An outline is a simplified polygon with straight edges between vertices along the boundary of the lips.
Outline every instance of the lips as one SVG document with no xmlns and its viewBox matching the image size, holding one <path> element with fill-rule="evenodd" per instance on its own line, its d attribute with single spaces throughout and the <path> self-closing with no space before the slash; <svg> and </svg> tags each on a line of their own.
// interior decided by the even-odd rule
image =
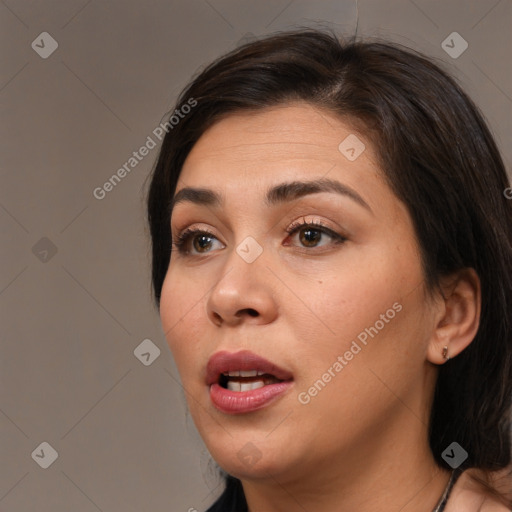
<svg viewBox="0 0 512 512">
<path fill-rule="evenodd" d="M 253 412 L 265 408 L 290 391 L 293 385 L 292 374 L 267 360 L 249 351 L 241 351 L 236 353 L 218 352 L 208 360 L 206 382 L 209 387 L 209 394 L 212 404 L 220 411 L 227 414 L 243 414 Z"/>
<path fill-rule="evenodd" d="M 223 374 L 228 375 L 235 376 L 237 372 L 253 372 L 251 373 L 239 373 L 241 377 L 255 376 L 253 371 L 257 371 L 256 375 L 262 375 L 273 377 L 280 381 L 292 380 L 292 374 L 269 361 L 249 351 L 240 351 L 235 353 L 231 353 L 226 351 L 216 352 L 209 360 L 206 369 L 206 384 L 211 385 L 215 383 L 219 383 Z"/>
</svg>

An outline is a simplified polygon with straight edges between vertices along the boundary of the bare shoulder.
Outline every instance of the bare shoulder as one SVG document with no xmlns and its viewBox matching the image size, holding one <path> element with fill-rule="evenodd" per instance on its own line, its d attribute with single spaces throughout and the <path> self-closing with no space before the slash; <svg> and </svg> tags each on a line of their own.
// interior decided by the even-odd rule
<svg viewBox="0 0 512 512">
<path fill-rule="evenodd" d="M 485 500 L 482 504 L 481 508 L 480 509 L 481 512 L 511 512 L 512 510 L 503 504 L 496 501 L 492 501 Z"/>
<path fill-rule="evenodd" d="M 511 512 L 512 509 L 509 508 L 503 504 L 497 501 L 483 498 L 484 500 L 478 510 L 480 512 Z"/>
<path fill-rule="evenodd" d="M 482 493 L 466 490 L 460 490 L 457 492 L 454 490 L 445 510 L 447 512 L 512 512 L 512 510 L 508 507 L 494 498 L 487 496 Z"/>
<path fill-rule="evenodd" d="M 452 490 L 445 512 L 512 512 L 512 509 L 504 504 L 495 497 L 490 496 L 486 491 L 484 487 L 477 483 L 471 476 L 482 476 L 478 470 L 471 469 L 464 472 L 459 478 Z M 492 481 L 494 486 L 510 500 L 512 491 L 512 483 L 510 477 L 510 469 L 494 473 Z"/>
</svg>

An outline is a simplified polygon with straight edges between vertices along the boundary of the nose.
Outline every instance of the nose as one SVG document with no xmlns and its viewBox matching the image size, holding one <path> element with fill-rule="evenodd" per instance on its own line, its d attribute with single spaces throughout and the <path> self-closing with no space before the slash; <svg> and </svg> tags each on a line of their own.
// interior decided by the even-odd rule
<svg viewBox="0 0 512 512">
<path fill-rule="evenodd" d="M 262 256 L 249 264 L 234 250 L 223 268 L 222 274 L 211 290 L 206 306 L 209 320 L 217 326 L 236 326 L 244 322 L 256 324 L 264 324 L 272 322 L 277 316 L 276 294 L 271 285 L 275 279 L 267 267 Z"/>
</svg>

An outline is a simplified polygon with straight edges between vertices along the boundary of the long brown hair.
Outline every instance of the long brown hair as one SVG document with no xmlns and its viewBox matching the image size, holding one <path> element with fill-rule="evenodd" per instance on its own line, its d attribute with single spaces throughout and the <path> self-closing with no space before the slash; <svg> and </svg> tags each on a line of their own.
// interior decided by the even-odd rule
<svg viewBox="0 0 512 512">
<path fill-rule="evenodd" d="M 147 205 L 152 244 L 152 280 L 155 302 L 159 305 L 162 284 L 170 261 L 171 238 L 169 205 L 184 161 L 193 146 L 208 127 L 230 113 L 261 109 L 290 101 L 301 100 L 334 113 L 358 127 L 372 131 L 383 174 L 396 195 L 407 207 L 412 217 L 421 252 L 423 268 L 429 292 L 438 289 L 440 277 L 467 267 L 474 268 L 480 277 L 482 288 L 482 306 L 479 330 L 474 340 L 463 352 L 440 367 L 430 419 L 429 440 L 432 452 L 439 466 L 450 469 L 442 457 L 443 452 L 454 440 L 469 453 L 462 467 L 481 469 L 487 490 L 511 507 L 512 501 L 491 482 L 490 473 L 504 468 L 511 464 L 512 338 L 512 203 L 504 194 L 509 185 L 504 165 L 494 140 L 478 108 L 441 66 L 417 52 L 393 43 L 377 41 L 342 40 L 329 31 L 301 29 L 272 35 L 236 49 L 207 66 L 182 92 L 175 106 L 178 110 L 192 98 L 198 104 L 166 134 L 151 179 Z M 239 481 L 229 476 L 224 498 L 237 493 L 237 503 L 241 503 Z"/>
</svg>

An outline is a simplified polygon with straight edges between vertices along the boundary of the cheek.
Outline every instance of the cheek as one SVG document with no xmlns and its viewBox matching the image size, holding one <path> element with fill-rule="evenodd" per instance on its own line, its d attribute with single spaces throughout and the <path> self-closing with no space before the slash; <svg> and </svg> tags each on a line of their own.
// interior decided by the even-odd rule
<svg viewBox="0 0 512 512">
<path fill-rule="evenodd" d="M 329 272 L 322 272 L 321 279 L 299 279 L 295 276 L 289 275 L 287 281 L 293 284 L 294 297 L 290 295 L 285 309 L 290 316 L 288 324 L 297 326 L 306 338 L 318 338 L 318 342 L 311 346 L 314 350 L 335 347 L 349 341 L 363 329 L 372 325 L 396 302 L 400 302 L 405 290 L 409 291 L 416 279 L 414 274 L 407 274 L 402 265 L 391 260 L 386 260 L 379 256 L 369 258 L 369 261 L 355 257 L 353 263 L 346 258 L 340 265 L 334 265 Z"/>
<path fill-rule="evenodd" d="M 171 350 L 173 350 L 174 343 L 173 343 L 175 331 L 179 320 L 182 315 L 180 302 L 177 298 L 179 291 L 176 285 L 170 276 L 170 272 L 168 272 L 164 280 L 161 293 L 160 306 L 160 316 L 162 327 Z"/>
<path fill-rule="evenodd" d="M 179 371 L 183 378 L 192 373 L 185 370 L 193 366 L 194 361 L 198 360 L 194 357 L 200 350 L 201 345 L 205 342 L 204 338 L 205 334 L 201 327 L 204 322 L 203 302 L 201 298 L 205 292 L 197 292 L 194 286 L 187 280 L 175 277 L 174 272 L 169 271 L 163 283 L 160 305 L 160 317 L 163 331 Z"/>
<path fill-rule="evenodd" d="M 294 326 L 295 338 L 298 342 L 294 348 L 302 361 L 309 361 L 300 383 L 303 388 L 320 378 L 337 362 L 337 357 L 347 355 L 347 366 L 364 369 L 368 364 L 389 368 L 398 352 L 402 358 L 412 350 L 408 343 L 414 342 L 411 332 L 421 331 L 421 312 L 424 307 L 422 296 L 422 272 L 420 262 L 413 248 L 398 247 L 394 249 L 389 245 L 370 251 L 354 252 L 329 273 L 323 273 L 321 279 L 294 280 L 296 295 L 302 297 L 304 305 L 295 299 L 296 306 L 287 308 L 290 315 L 289 324 Z"/>
</svg>

